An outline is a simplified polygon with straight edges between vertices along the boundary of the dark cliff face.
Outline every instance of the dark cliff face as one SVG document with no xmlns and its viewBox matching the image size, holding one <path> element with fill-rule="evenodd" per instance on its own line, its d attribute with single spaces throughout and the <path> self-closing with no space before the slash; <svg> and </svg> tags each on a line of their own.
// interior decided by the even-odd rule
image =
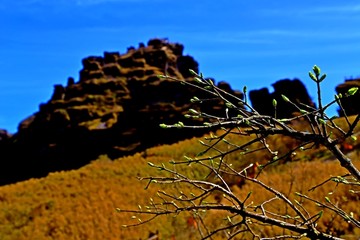
<svg viewBox="0 0 360 240">
<path fill-rule="evenodd" d="M 192 69 L 198 73 L 198 64 L 193 57 L 183 55 L 183 44 L 171 43 L 164 39 L 152 39 L 146 44 L 140 43 L 137 48 L 129 47 L 126 53 L 105 52 L 103 56 L 91 56 L 82 60 L 83 67 L 78 81 L 70 77 L 66 86 L 55 85 L 53 95 L 49 101 L 40 105 L 38 112 L 21 122 L 17 134 L 11 135 L 0 129 L 0 150 L 1 154 L 0 185 L 11 183 L 34 177 L 42 177 L 53 171 L 76 169 L 88 163 L 103 154 L 115 158 L 135 153 L 156 145 L 173 143 L 183 139 L 203 135 L 207 130 L 165 129 L 159 128 L 160 123 L 174 124 L 180 121 L 191 124 L 197 123 L 184 117 L 189 108 L 199 107 L 190 101 L 191 97 L 208 98 L 203 91 L 165 79 L 159 79 L 157 75 L 164 74 L 188 81 L 193 81 L 188 70 Z M 296 103 L 303 103 L 315 107 L 305 87 L 298 79 L 292 80 L 284 79 L 273 84 L 275 92 L 271 93 L 266 88 L 250 91 L 250 99 L 254 108 L 262 114 L 273 115 L 272 99 L 277 99 L 277 117 L 282 118 L 290 117 L 297 110 L 282 100 L 281 93 Z M 201 107 L 203 111 L 213 115 L 224 116 L 225 111 L 223 102 L 212 102 Z M 358 104 L 359 93 L 356 100 L 348 103 L 342 102 L 348 113 L 360 112 Z M 241 92 L 235 91 L 225 82 L 220 82 L 216 85 L 239 98 L 244 98 Z M 337 92 L 345 92 L 354 85 L 359 86 L 359 80 L 355 82 L 347 82 L 337 88 Z"/>
<path fill-rule="evenodd" d="M 272 100 L 275 99 L 277 100 L 277 118 L 287 118 L 293 116 L 298 110 L 291 104 L 286 102 L 282 99 L 281 95 L 285 95 L 287 97 L 293 102 L 299 105 L 301 103 L 305 104 L 311 107 L 315 107 L 315 105 L 311 99 L 304 84 L 298 79 L 292 80 L 288 79 L 278 81 L 273 84 L 274 92 L 271 94 L 267 88 L 263 88 L 259 90 L 253 90 L 249 92 L 249 97 L 253 108 L 255 109 L 261 114 L 272 116 L 274 116 L 274 107 L 272 104 Z"/>
<path fill-rule="evenodd" d="M 345 111 L 346 115 L 352 115 L 359 114 L 360 112 L 360 92 L 359 90 L 356 94 L 347 98 L 342 98 L 341 100 L 341 104 Z M 352 80 L 347 80 L 343 83 L 337 86 L 336 89 L 337 94 L 341 93 L 344 96 L 350 88 L 355 87 L 356 87 L 360 88 L 360 79 L 350 79 Z M 343 111 L 339 108 L 338 112 L 340 116 L 344 116 L 344 111 Z"/>
<path fill-rule="evenodd" d="M 82 166 L 97 158 L 100 154 L 107 154 L 112 158 L 118 157 L 135 153 L 155 145 L 176 142 L 183 139 L 204 134 L 205 130 L 193 130 L 161 129 L 158 124 L 163 123 L 173 124 L 179 121 L 186 123 L 190 120 L 183 117 L 189 108 L 196 107 L 189 100 L 194 96 L 200 97 L 205 96 L 203 91 L 169 80 L 157 78 L 158 74 L 165 74 L 192 82 L 188 69 L 198 70 L 198 63 L 190 56 L 183 56 L 184 47 L 180 44 L 171 43 L 163 39 L 154 39 L 149 41 L 147 45 L 141 43 L 138 48 L 130 47 L 124 55 L 117 52 L 105 52 L 103 57 L 90 56 L 84 59 L 79 81 L 69 77 L 67 86 L 55 85 L 53 95 L 49 101 L 39 106 L 39 111 L 19 124 L 18 132 L 12 136 L 2 135 L 4 139 L 0 143 L 1 159 L 0 184 L 6 184 L 34 177 L 41 177 L 52 171 L 74 169 Z M 223 104 L 219 102 L 214 102 L 206 108 L 207 113 L 218 115 L 224 114 Z M 242 93 L 232 90 L 228 84 L 222 82 L 218 85 L 241 99 Z"/>
</svg>

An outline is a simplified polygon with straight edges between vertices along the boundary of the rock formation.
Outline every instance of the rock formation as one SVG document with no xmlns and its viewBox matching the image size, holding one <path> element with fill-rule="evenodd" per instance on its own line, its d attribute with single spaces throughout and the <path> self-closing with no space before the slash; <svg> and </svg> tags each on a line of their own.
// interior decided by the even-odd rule
<svg viewBox="0 0 360 240">
<path fill-rule="evenodd" d="M 360 98 L 360 91 L 358 91 L 355 95 L 350 97 L 344 98 L 341 99 L 341 104 L 345 111 L 345 112 L 348 116 L 358 114 L 360 113 L 360 104 L 359 106 Z M 355 87 L 359 87 L 360 89 L 360 79 L 349 79 L 351 80 L 347 80 L 343 83 L 337 86 L 336 89 L 337 94 L 341 93 L 344 96 L 350 88 Z M 338 112 L 340 116 L 344 116 L 344 112 L 339 108 Z"/>
<path fill-rule="evenodd" d="M 117 52 L 105 52 L 103 56 L 91 56 L 82 60 L 83 68 L 80 72 L 79 82 L 70 77 L 66 86 L 55 85 L 53 95 L 49 101 L 40 105 L 37 112 L 20 123 L 16 134 L 7 138 L 6 144 L 0 144 L 0 149 L 2 153 L 0 175 L 0 184 L 5 184 L 33 177 L 44 176 L 51 171 L 66 170 L 80 167 L 95 159 L 102 154 L 106 154 L 114 158 L 138 152 L 155 145 L 174 142 L 187 138 L 204 134 L 204 130 L 191 130 L 163 129 L 159 128 L 159 123 L 167 123 L 172 124 L 182 120 L 185 124 L 189 120 L 182 117 L 190 107 L 196 107 L 189 100 L 194 96 L 201 98 L 205 94 L 201 90 L 189 87 L 170 80 L 158 79 L 157 74 L 165 74 L 192 82 L 188 69 L 198 70 L 198 63 L 190 56 L 183 56 L 183 44 L 171 43 L 164 39 L 151 39 L 146 46 L 141 43 L 137 49 L 130 47 L 124 55 Z M 207 113 L 219 115 L 225 114 L 222 102 L 212 102 L 212 106 L 208 106 Z M 243 94 L 232 90 L 228 84 L 221 82 L 218 86 L 241 98 Z"/>
<path fill-rule="evenodd" d="M 291 80 L 289 79 L 285 79 L 277 81 L 273 84 L 274 92 L 270 93 L 268 89 L 264 88 L 257 90 L 253 90 L 249 92 L 249 97 L 253 108 L 255 109 L 261 114 L 272 116 L 274 116 L 274 107 L 272 104 L 272 100 L 275 99 L 277 100 L 277 118 L 286 118 L 291 117 L 294 113 L 298 111 L 294 106 L 286 102 L 282 99 L 281 95 L 285 95 L 287 97 L 293 102 L 299 105 L 301 103 L 305 104 L 312 107 L 315 107 L 315 105 L 311 99 L 304 84 L 298 79 Z"/>
</svg>

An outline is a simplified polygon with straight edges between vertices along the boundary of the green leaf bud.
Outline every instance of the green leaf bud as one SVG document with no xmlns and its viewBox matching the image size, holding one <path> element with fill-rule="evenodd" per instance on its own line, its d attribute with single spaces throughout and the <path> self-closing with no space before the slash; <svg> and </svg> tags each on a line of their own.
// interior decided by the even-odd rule
<svg viewBox="0 0 360 240">
<path fill-rule="evenodd" d="M 235 108 L 235 107 L 232 103 L 228 102 L 226 102 L 225 105 L 229 108 Z"/>
<path fill-rule="evenodd" d="M 194 71 L 195 70 L 189 69 L 189 70 L 189 71 L 192 75 L 197 76 L 199 75 Z"/>
<path fill-rule="evenodd" d="M 194 160 L 192 158 L 185 155 L 184 154 L 184 158 L 189 161 L 190 161 Z"/>
<path fill-rule="evenodd" d="M 157 75 L 157 77 L 161 79 L 166 78 L 168 77 L 164 75 Z"/>
<path fill-rule="evenodd" d="M 320 77 L 319 82 L 320 82 L 324 80 L 327 76 L 328 75 L 324 74 Z"/>
<path fill-rule="evenodd" d="M 300 113 L 304 114 L 308 114 L 308 111 L 301 109 L 300 108 Z"/>
<path fill-rule="evenodd" d="M 189 109 L 189 112 L 193 114 L 198 115 L 199 114 L 196 110 L 192 109 Z"/>
<path fill-rule="evenodd" d="M 320 118 L 318 120 L 321 124 L 326 125 L 326 121 L 324 119 Z"/>
<path fill-rule="evenodd" d="M 321 71 L 320 72 L 320 68 L 316 65 L 314 65 L 313 70 L 317 77 L 319 76 Z"/>
<path fill-rule="evenodd" d="M 193 102 L 199 102 L 201 100 L 197 97 L 195 95 L 192 99 Z"/>
<path fill-rule="evenodd" d="M 349 138 L 351 138 L 351 140 L 355 142 L 357 139 L 357 137 L 353 135 Z"/>
<path fill-rule="evenodd" d="M 243 89 L 243 93 L 246 94 L 247 90 L 247 86 L 244 86 Z"/>
<path fill-rule="evenodd" d="M 288 99 L 285 95 L 281 95 L 282 99 L 286 102 L 290 102 L 289 97 Z"/>
<path fill-rule="evenodd" d="M 205 84 L 205 81 L 204 83 L 202 79 L 198 77 L 194 77 L 194 79 L 197 83 L 204 84 Z"/>
<path fill-rule="evenodd" d="M 272 104 L 275 108 L 277 106 L 277 102 L 276 99 L 274 99 L 272 100 Z"/>
<path fill-rule="evenodd" d="M 179 128 L 183 128 L 185 126 L 183 122 L 179 121 L 177 124 Z"/>
<path fill-rule="evenodd" d="M 356 94 L 357 90 L 358 92 L 358 87 L 353 87 L 349 89 L 347 93 L 349 96 L 354 96 L 352 95 Z"/>
<path fill-rule="evenodd" d="M 163 123 L 158 125 L 162 128 L 168 128 L 169 126 L 165 124 L 164 125 Z"/>
<path fill-rule="evenodd" d="M 309 77 L 316 82 L 317 82 L 317 79 L 314 74 L 310 71 L 309 72 Z"/>
</svg>

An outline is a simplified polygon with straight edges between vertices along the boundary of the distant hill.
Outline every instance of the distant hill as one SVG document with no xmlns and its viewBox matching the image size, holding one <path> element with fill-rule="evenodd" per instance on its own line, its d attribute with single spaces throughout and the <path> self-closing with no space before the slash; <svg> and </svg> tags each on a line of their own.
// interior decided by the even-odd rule
<svg viewBox="0 0 360 240">
<path fill-rule="evenodd" d="M 189 82 L 193 81 L 189 69 L 199 72 L 198 62 L 191 56 L 183 54 L 184 45 L 177 43 L 171 43 L 166 39 L 150 39 L 147 44 L 140 43 L 138 47 L 129 47 L 125 53 L 113 52 L 104 52 L 104 56 L 90 56 L 83 59 L 79 80 L 70 77 L 66 86 L 55 85 L 51 99 L 39 106 L 39 111 L 19 124 L 18 132 L 13 135 L 8 134 L 5 130 L 0 130 L 0 186 L 36 177 L 46 176 L 49 172 L 76 169 L 87 164 L 105 153 L 112 159 L 140 152 L 150 147 L 167 143 L 174 143 L 180 140 L 203 135 L 208 130 L 164 130 L 158 127 L 160 123 L 175 123 L 179 121 L 188 122 L 184 117 L 189 108 L 198 108 L 197 104 L 189 102 L 192 97 L 205 97 L 204 92 L 166 79 L 158 79 L 157 74 L 166 74 Z M 281 101 L 281 94 L 285 94 L 295 102 L 302 102 L 311 106 L 315 106 L 301 81 L 297 79 L 284 79 L 273 84 L 275 90 L 272 94 L 266 89 L 254 90 L 250 91 L 250 99 L 254 107 L 262 114 L 273 114 L 272 99 L 278 99 L 278 116 L 283 117 L 291 116 L 296 109 Z M 224 103 L 212 101 L 203 108 L 208 113 L 221 116 L 225 115 Z M 243 98 L 241 91 L 233 90 L 227 82 L 213 80 L 218 86 L 239 98 Z M 360 110 L 345 101 L 343 105 L 353 113 Z M 355 84 L 347 83 L 338 88 L 342 93 Z M 351 83 L 359 84 L 359 80 Z"/>
<path fill-rule="evenodd" d="M 160 188 L 170 194 L 178 194 L 178 189 L 174 187 L 164 187 L 153 184 L 145 191 L 146 181 L 139 181 L 136 177 L 157 176 L 162 173 L 148 166 L 147 162 L 168 164 L 171 159 L 182 160 L 184 155 L 190 155 L 198 153 L 202 148 L 196 138 L 170 145 L 166 145 L 150 148 L 143 152 L 134 155 L 113 160 L 104 155 L 97 160 L 77 170 L 56 172 L 50 174 L 45 178 L 35 179 L 0 187 L 0 239 L 9 240 L 35 239 L 39 240 L 108 239 L 146 239 L 152 233 L 158 233 L 161 239 L 200 239 L 195 227 L 189 224 L 190 214 L 181 214 L 176 217 L 168 216 L 161 217 L 150 223 L 134 228 L 125 228 L 121 226 L 139 222 L 137 218 L 133 219 L 131 214 L 117 213 L 115 208 L 126 209 L 138 209 L 139 205 L 144 209 L 152 197 L 155 201 L 159 201 L 155 194 Z M 286 164 L 281 164 L 272 167 L 261 177 L 262 181 L 271 182 L 272 186 L 285 193 L 289 192 L 289 183 L 292 182 L 291 191 L 302 192 L 318 198 L 324 193 L 333 191 L 336 183 L 324 185 L 320 191 L 308 192 L 309 188 L 316 185 L 331 176 L 336 176 L 343 171 L 337 161 L 333 161 L 330 153 L 321 148 L 317 148 L 298 154 L 296 158 Z M 321 219 L 317 222 L 321 229 L 329 229 L 338 236 L 344 235 L 348 239 L 359 235 L 358 229 L 332 215 L 331 211 L 324 209 L 324 213 Z M 236 195 L 242 200 L 252 190 L 251 198 L 247 201 L 256 204 L 266 197 L 266 193 L 256 185 L 246 182 L 239 187 L 236 183 L 236 179 L 226 179 Z M 336 199 L 344 210 L 353 211 L 355 216 L 359 216 L 358 200 L 355 195 L 350 192 L 348 187 L 339 187 L 333 192 L 332 199 Z M 252 155 L 248 158 L 244 158 L 239 154 L 231 154 L 231 160 L 235 167 L 245 166 L 255 159 L 264 161 L 268 158 L 266 150 Z M 206 224 L 218 226 L 226 221 L 226 214 L 221 212 L 208 212 L 206 216 Z M 177 166 L 178 172 L 204 180 L 209 172 L 203 170 L 199 172 L 196 167 L 185 167 Z M 288 140 L 279 138 L 271 138 L 267 144 L 281 146 L 280 150 L 287 151 L 285 143 L 292 144 Z M 360 150 L 358 146 L 348 153 L 356 166 L 360 168 Z M 305 201 L 301 204 L 308 210 L 310 215 L 318 214 L 319 209 L 316 205 Z M 274 234 L 275 228 L 267 225 L 262 232 L 263 236 Z M 221 196 L 212 196 L 206 201 L 217 201 L 227 204 L 226 199 L 221 199 Z M 236 138 L 237 143 L 248 141 L 246 136 Z M 182 184 L 181 190 L 185 192 L 194 190 Z M 239 239 L 252 239 L 244 233 L 239 235 Z M 213 239 L 224 239 L 221 234 Z M 141 220 L 145 221 L 147 217 L 142 216 Z"/>
</svg>

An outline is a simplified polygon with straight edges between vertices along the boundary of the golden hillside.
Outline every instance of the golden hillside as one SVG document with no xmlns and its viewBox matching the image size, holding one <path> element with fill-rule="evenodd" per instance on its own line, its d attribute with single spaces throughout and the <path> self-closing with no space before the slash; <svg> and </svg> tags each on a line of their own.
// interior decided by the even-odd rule
<svg viewBox="0 0 360 240">
<path fill-rule="evenodd" d="M 157 163 L 167 163 L 171 160 L 183 159 L 184 155 L 192 156 L 200 151 L 202 147 L 199 143 L 199 138 L 195 138 L 171 145 L 167 145 L 151 148 L 142 153 L 112 161 L 104 156 L 77 170 L 50 173 L 46 178 L 34 179 L 0 187 L 0 240 L 7 240 L 38 239 L 36 240 L 55 239 L 147 239 L 150 232 L 158 232 L 161 239 L 199 239 L 195 227 L 191 222 L 191 215 L 165 216 L 139 227 L 121 227 L 124 225 L 138 222 L 138 218 L 127 214 L 117 212 L 115 208 L 130 209 L 144 208 L 152 197 L 156 202 L 156 192 L 160 187 L 170 193 L 179 192 L 175 186 L 162 186 L 152 185 L 145 191 L 146 181 L 138 181 L 137 177 L 163 174 L 153 168 L 149 167 L 148 162 Z M 313 196 L 329 196 L 345 209 L 354 214 L 355 218 L 359 219 L 360 215 L 359 200 L 359 194 L 354 194 L 349 191 L 350 187 L 329 183 L 312 192 L 307 190 L 332 176 L 338 176 L 347 172 L 324 149 L 318 148 L 298 154 L 297 158 L 283 164 L 279 164 L 270 168 L 260 176 L 263 181 L 271 184 L 291 198 L 296 198 L 293 192 L 299 192 Z M 322 229 L 327 229 L 338 236 L 345 236 L 348 240 L 360 235 L 360 229 L 356 229 L 324 209 L 324 214 L 319 223 Z M 251 200 L 255 203 L 268 196 L 264 191 L 248 182 L 240 187 L 234 185 L 234 192 L 242 199 L 252 190 Z M 240 166 L 255 161 L 265 161 L 266 157 L 263 153 L 255 153 L 249 157 L 245 157 L 233 154 L 229 157 Z M 226 218 L 226 213 L 206 212 L 206 223 L 210 226 L 221 224 Z M 208 174 L 193 166 L 183 166 L 176 170 L 200 178 L 204 178 Z M 349 154 L 358 168 L 360 167 L 360 149 L 353 149 Z M 281 145 L 285 149 L 287 139 L 272 138 L 269 144 Z M 319 208 L 310 203 L 303 203 L 314 214 L 319 212 Z M 269 227 L 265 227 L 261 231 L 264 236 L 279 229 Z M 233 141 L 246 141 L 246 137 L 242 137 Z M 219 234 L 214 239 L 224 239 L 223 235 Z M 185 192 L 190 189 L 183 186 L 181 190 Z M 246 239 L 246 235 L 239 235 L 239 239 Z M 147 219 L 141 218 L 142 222 Z"/>
</svg>

